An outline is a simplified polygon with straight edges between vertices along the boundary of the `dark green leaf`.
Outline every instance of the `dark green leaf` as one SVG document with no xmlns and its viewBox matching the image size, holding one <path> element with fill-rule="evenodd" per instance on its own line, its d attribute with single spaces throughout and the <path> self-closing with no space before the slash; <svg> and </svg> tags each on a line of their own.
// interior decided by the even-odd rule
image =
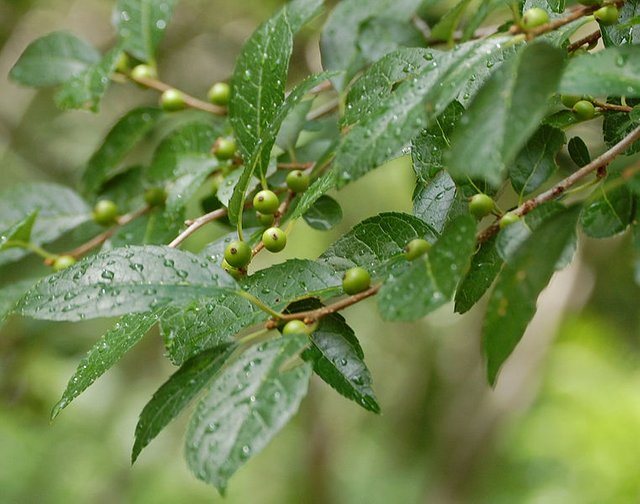
<svg viewBox="0 0 640 504">
<path fill-rule="evenodd" d="M 132 452 L 132 463 L 135 462 L 143 448 L 147 446 L 175 417 L 191 403 L 209 383 L 227 361 L 238 346 L 227 344 L 203 352 L 188 361 L 165 382 L 153 395 L 142 411 L 135 430 L 135 440 Z"/>
<path fill-rule="evenodd" d="M 329 171 L 314 181 L 311 185 L 302 195 L 292 214 L 291 219 L 296 219 L 304 215 L 323 194 L 335 188 L 336 182 L 335 172 L 332 170 Z"/>
<path fill-rule="evenodd" d="M 466 203 L 461 201 L 461 196 L 456 185 L 447 172 L 443 170 L 438 173 L 428 182 L 418 184 L 413 197 L 413 213 L 424 221 L 433 229 L 439 233 L 441 233 L 448 222 L 453 218 L 466 211 Z"/>
<path fill-rule="evenodd" d="M 303 216 L 306 223 L 312 228 L 325 231 L 333 228 L 341 221 L 343 216 L 341 207 L 338 202 L 329 196 L 324 195 L 319 197 L 313 205 Z"/>
<path fill-rule="evenodd" d="M 395 19 L 387 17 L 372 17 L 361 23 L 358 38 L 358 50 L 362 59 L 366 64 L 375 62 L 390 52 L 402 47 L 418 47 L 424 45 L 424 36 L 416 27 L 412 20 L 407 18 L 403 19 Z"/>
<path fill-rule="evenodd" d="M 634 130 L 640 123 L 639 118 L 634 113 L 604 111 L 603 133 L 606 146 L 610 148 L 619 142 Z M 625 155 L 631 155 L 640 152 L 640 141 L 636 141 L 625 151 Z M 640 111 L 637 100 L 628 100 L 628 105 L 637 105 L 635 110 Z"/>
<path fill-rule="evenodd" d="M 569 95 L 613 96 L 640 97 L 640 53 L 635 46 L 622 46 L 618 47 L 610 47 L 603 50 L 574 57 L 569 60 L 559 86 L 559 92 Z"/>
<path fill-rule="evenodd" d="M 292 151 L 295 147 L 300 134 L 304 128 L 307 121 L 306 117 L 310 110 L 313 103 L 312 98 L 301 102 L 291 110 L 283 122 L 276 139 L 276 144 L 286 152 Z"/>
<path fill-rule="evenodd" d="M 166 247 L 148 245 L 143 247 L 134 246 L 109 250 L 84 259 L 73 266 L 41 281 L 24 296 L 19 305 L 22 314 L 38 319 L 75 321 L 90 318 L 114 316 L 130 313 L 150 311 L 165 306 L 186 304 L 194 298 L 226 292 L 232 293 L 236 283 L 220 268 L 189 253 Z"/>
<path fill-rule="evenodd" d="M 209 156 L 185 156 L 178 157 L 174 173 L 174 179 L 166 185 L 167 196 L 166 206 L 168 213 L 173 213 L 177 212 L 183 208 L 195 194 L 211 173 L 220 165 L 216 158 Z"/>
<path fill-rule="evenodd" d="M 572 137 L 568 144 L 568 151 L 571 158 L 574 162 L 579 167 L 585 166 L 591 162 L 591 157 L 587 146 L 583 140 L 579 137 Z"/>
<path fill-rule="evenodd" d="M 20 84 L 33 87 L 44 87 L 57 85 L 66 82 L 100 60 L 100 53 L 86 41 L 66 32 L 53 32 L 34 41 L 27 47 L 11 70 L 9 75 L 11 79 Z"/>
<path fill-rule="evenodd" d="M 580 223 L 584 232 L 589 236 L 596 238 L 604 238 L 612 236 L 625 230 L 630 223 L 632 215 L 633 205 L 633 198 L 631 193 L 627 187 L 621 186 L 608 191 L 601 187 L 598 191 L 598 197 L 584 208 L 580 217 Z"/>
<path fill-rule="evenodd" d="M 513 188 L 521 195 L 529 194 L 539 188 L 557 169 L 556 156 L 566 141 L 565 133 L 561 130 L 547 125 L 542 125 L 530 139 L 518 154 L 509 169 L 509 175 Z"/>
<path fill-rule="evenodd" d="M 153 209 L 144 215 L 123 226 L 119 227 L 108 242 L 109 248 L 123 247 L 129 245 L 160 245 L 168 243 L 177 236 L 183 227 L 184 223 L 184 217 L 183 212 L 172 213 L 166 212 L 160 206 Z"/>
<path fill-rule="evenodd" d="M 455 6 L 446 12 L 446 13 L 432 29 L 431 34 L 431 38 L 434 40 L 441 40 L 449 43 L 453 43 L 454 34 L 471 0 L 460 0 Z"/>
<path fill-rule="evenodd" d="M 505 170 L 538 127 L 547 110 L 549 99 L 555 91 L 562 71 L 564 57 L 562 51 L 543 43 L 536 43 L 527 46 L 517 57 L 501 67 L 480 91 L 463 117 L 461 126 L 454 132 L 449 158 L 449 171 L 454 179 L 466 180 L 470 178 L 484 180 L 494 186 L 499 185 L 504 177 Z"/>
<path fill-rule="evenodd" d="M 146 314 L 134 314 L 125 316 L 110 329 L 82 360 L 67 386 L 60 400 L 54 407 L 51 414 L 52 420 L 74 399 L 91 385 L 110 368 L 127 352 L 138 343 L 153 325 L 157 322 L 158 313 L 154 312 Z"/>
<path fill-rule="evenodd" d="M 536 300 L 543 288 L 547 285 L 553 274 L 557 262 L 574 234 L 580 208 L 572 208 L 552 219 L 545 221 L 522 245 L 500 274 L 490 299 L 483 330 L 483 346 L 487 361 L 488 380 L 493 385 L 496 381 L 499 369 L 511 353 L 521 338 L 536 309 Z"/>
<path fill-rule="evenodd" d="M 470 215 L 464 215 L 451 222 L 425 258 L 420 258 L 403 265 L 386 280 L 378 295 L 378 308 L 384 320 L 402 320 L 407 321 L 419 319 L 450 301 L 474 251 L 475 243 L 476 222 Z"/>
<path fill-rule="evenodd" d="M 573 111 L 569 110 L 562 110 L 547 117 L 543 120 L 543 124 L 559 129 L 565 129 L 572 125 L 579 123 L 581 121 L 578 117 Z"/>
<path fill-rule="evenodd" d="M 123 43 L 124 50 L 143 62 L 154 63 L 157 49 L 163 37 L 174 10 L 176 0 L 118 0 L 114 15 L 114 20 L 119 38 Z"/>
<path fill-rule="evenodd" d="M 103 184 L 116 175 L 122 173 L 121 163 L 127 154 L 156 124 L 163 114 L 159 109 L 143 107 L 131 111 L 117 121 L 108 133 L 99 149 L 93 154 L 89 161 L 82 180 L 83 186 L 86 192 L 95 194 L 99 191 Z"/>
<path fill-rule="evenodd" d="M 38 214 L 38 210 L 35 210 L 25 218 L 0 233 L 0 252 L 10 248 L 19 247 L 30 242 L 32 230 L 33 226 Z"/>
<path fill-rule="evenodd" d="M 619 10 L 619 15 L 618 22 L 613 25 L 600 27 L 604 44 L 607 47 L 614 46 L 639 44 L 640 40 L 640 26 L 638 22 L 640 15 L 640 0 L 626 0 Z"/>
<path fill-rule="evenodd" d="M 251 457 L 261 451 L 266 445 L 284 426 L 297 410 L 302 399 L 306 395 L 311 371 L 309 364 L 291 367 L 292 360 L 298 356 L 308 342 L 307 337 L 295 335 L 285 338 L 276 338 L 250 348 L 216 376 L 207 395 L 199 404 L 190 423 L 186 437 L 186 459 L 196 477 L 214 485 L 223 493 L 231 475 Z"/>
</svg>

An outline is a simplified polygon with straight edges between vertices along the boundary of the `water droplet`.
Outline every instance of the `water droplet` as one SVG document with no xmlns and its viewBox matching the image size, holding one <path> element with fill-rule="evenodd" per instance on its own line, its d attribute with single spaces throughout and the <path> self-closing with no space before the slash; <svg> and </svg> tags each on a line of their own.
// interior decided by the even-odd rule
<svg viewBox="0 0 640 504">
<path fill-rule="evenodd" d="M 112 280 L 114 277 L 114 272 L 110 270 L 103 270 L 101 274 L 101 277 L 108 280 Z"/>
</svg>

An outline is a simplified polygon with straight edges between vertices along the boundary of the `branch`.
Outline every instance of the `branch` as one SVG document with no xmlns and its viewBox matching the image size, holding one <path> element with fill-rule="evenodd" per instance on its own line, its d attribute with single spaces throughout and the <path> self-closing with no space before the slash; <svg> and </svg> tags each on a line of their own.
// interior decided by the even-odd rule
<svg viewBox="0 0 640 504">
<path fill-rule="evenodd" d="M 623 105 L 619 105 L 602 102 L 595 100 L 591 100 L 594 106 L 604 110 L 609 110 L 623 112 L 631 112 L 633 109 L 633 107 Z"/>
<path fill-rule="evenodd" d="M 175 248 L 179 245 L 200 228 L 207 224 L 224 216 L 228 213 L 226 208 L 221 208 L 203 215 L 193 220 L 185 221 L 188 227 L 177 236 L 173 241 L 168 244 L 168 247 Z"/>
<path fill-rule="evenodd" d="M 557 198 L 567 191 L 566 190 L 591 173 L 605 167 L 619 155 L 623 153 L 636 141 L 640 139 L 640 127 L 637 127 L 623 139 L 603 154 L 564 179 L 546 191 L 527 201 L 511 212 L 519 216 L 523 216 L 542 204 Z M 486 241 L 496 234 L 499 230 L 498 222 L 494 222 L 493 224 L 478 234 L 477 240 L 480 244 Z"/>
<path fill-rule="evenodd" d="M 567 46 L 567 52 L 573 52 L 585 45 L 590 45 L 597 42 L 601 37 L 602 35 L 599 29 L 590 34 L 572 43 Z"/>
</svg>

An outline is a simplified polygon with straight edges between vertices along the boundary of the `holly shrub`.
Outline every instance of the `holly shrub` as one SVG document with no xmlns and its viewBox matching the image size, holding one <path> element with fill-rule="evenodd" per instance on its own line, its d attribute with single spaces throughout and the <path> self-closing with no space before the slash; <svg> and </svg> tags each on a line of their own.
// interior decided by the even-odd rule
<svg viewBox="0 0 640 504">
<path fill-rule="evenodd" d="M 11 314 L 53 321 L 79 321 L 102 317 L 121 317 L 81 361 L 51 416 L 55 417 L 157 325 L 175 370 L 142 410 L 135 432 L 132 460 L 183 410 L 196 403 L 186 434 L 186 460 L 195 476 L 224 491 L 231 476 L 278 433 L 296 412 L 314 374 L 355 404 L 376 414 L 381 411 L 357 336 L 339 312 L 369 297 L 377 299 L 378 316 L 387 321 L 413 321 L 447 305 L 461 315 L 486 298 L 482 332 L 487 378 L 492 385 L 536 312 L 536 300 L 554 274 L 572 261 L 580 235 L 603 239 L 629 231 L 640 249 L 636 216 L 640 182 L 637 154 L 640 149 L 640 66 L 638 0 L 565 5 L 564 0 L 488 1 L 463 17 L 470 1 L 463 0 L 442 15 L 421 17 L 421 0 L 343 0 L 330 10 L 319 0 L 295 0 L 281 8 L 245 41 L 229 79 L 194 96 L 163 80 L 156 54 L 175 7 L 175 0 L 117 0 L 115 7 L 115 43 L 104 53 L 70 32 L 51 32 L 28 45 L 9 73 L 14 83 L 38 88 L 55 87 L 54 101 L 60 108 L 98 111 L 111 84 L 148 88 L 156 105 L 135 107 L 118 120 L 87 162 L 77 189 L 44 182 L 5 187 L 0 197 L 0 264 L 7 265 L 35 253 L 50 267 L 47 276 L 0 283 L 0 320 Z M 397 211 L 372 215 L 331 244 L 317 259 L 276 260 L 290 232 L 303 218 L 313 229 L 328 230 L 341 221 L 342 209 L 330 195 L 398 156 L 410 159 L 416 176 L 412 213 Z M 288 69 L 296 34 L 311 21 L 318 31 L 323 70 L 291 84 Z M 214 220 L 226 223 L 228 232 L 195 252 L 182 250 L 183 241 Z M 573 126 L 596 120 L 602 136 L 581 140 Z M 267 247 L 275 265 L 257 270 L 252 259 Z M 81 235 L 87 239 L 66 249 L 61 238 Z M 151 132 L 165 136 L 156 144 L 144 141 Z M 140 164 L 140 149 L 147 149 L 146 161 Z"/>
</svg>

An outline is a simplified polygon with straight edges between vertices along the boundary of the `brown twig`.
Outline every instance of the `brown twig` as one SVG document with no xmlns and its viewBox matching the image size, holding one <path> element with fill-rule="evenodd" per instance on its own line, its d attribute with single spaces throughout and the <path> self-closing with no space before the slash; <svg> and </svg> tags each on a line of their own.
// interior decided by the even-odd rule
<svg viewBox="0 0 640 504">
<path fill-rule="evenodd" d="M 519 216 L 523 216 L 542 204 L 557 198 L 566 192 L 566 190 L 588 175 L 605 167 L 619 155 L 626 151 L 634 142 L 640 139 L 640 127 L 637 127 L 623 139 L 603 154 L 564 179 L 546 191 L 526 201 L 512 212 Z M 499 230 L 498 222 L 495 222 L 477 235 L 477 241 L 482 244 L 496 234 Z"/>
<path fill-rule="evenodd" d="M 596 43 L 602 36 L 600 30 L 596 30 L 590 34 L 572 43 L 567 46 L 567 52 L 573 52 L 585 45 L 590 45 Z"/>
<path fill-rule="evenodd" d="M 186 221 L 187 228 L 178 235 L 173 241 L 168 244 L 168 247 L 175 248 L 183 242 L 196 231 L 208 223 L 218 219 L 226 215 L 228 210 L 225 208 L 220 208 L 192 220 Z"/>
<path fill-rule="evenodd" d="M 291 162 L 287 163 L 278 163 L 277 168 L 281 170 L 305 170 L 313 168 L 315 163 L 311 162 Z"/>
<path fill-rule="evenodd" d="M 633 107 L 623 105 L 619 105 L 602 102 L 596 100 L 592 100 L 593 105 L 601 109 L 614 111 L 625 112 L 631 112 L 633 109 Z"/>
<path fill-rule="evenodd" d="M 317 309 L 294 313 L 280 315 L 277 319 L 272 319 L 267 322 L 266 329 L 272 329 L 278 326 L 280 323 L 292 320 L 301 320 L 308 324 L 316 321 L 326 316 L 337 312 L 355 304 L 365 299 L 376 295 L 382 286 L 382 284 L 377 284 L 360 293 L 344 298 L 332 304 Z"/>
</svg>

